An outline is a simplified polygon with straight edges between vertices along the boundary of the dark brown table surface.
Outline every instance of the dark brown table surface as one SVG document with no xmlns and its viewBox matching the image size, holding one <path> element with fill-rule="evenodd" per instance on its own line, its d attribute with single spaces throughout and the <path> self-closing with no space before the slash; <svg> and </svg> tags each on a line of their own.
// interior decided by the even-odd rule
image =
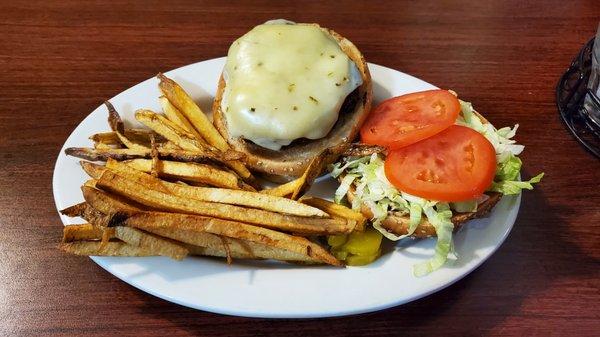
<svg viewBox="0 0 600 337">
<path fill-rule="evenodd" d="M 84 4 L 77 1 L 1 1 L 0 16 L 0 335 L 148 335 L 159 336 L 204 335 L 220 336 L 239 335 L 410 335 L 597 335 L 600 330 L 600 162 L 574 141 L 560 122 L 554 100 L 555 83 L 582 45 L 593 35 L 600 18 L 600 3 L 596 0 L 560 1 L 470 1 L 348 2 L 299 2 L 290 8 L 282 2 L 206 3 L 135 2 L 97 2 Z M 62 226 L 54 205 L 51 178 L 60 147 L 77 124 L 104 100 L 160 72 L 203 60 L 225 55 L 230 43 L 253 26 L 269 19 L 282 17 L 301 22 L 317 22 L 348 37 L 361 49 L 368 61 L 397 69 L 445 88 L 451 88 L 470 101 L 497 126 L 520 124 L 518 139 L 524 145 L 524 178 L 543 170 L 547 175 L 535 191 L 524 193 L 520 213 L 510 237 L 486 263 L 464 279 L 442 291 L 409 304 L 379 312 L 352 317 L 306 320 L 268 320 L 223 316 L 189 309 L 155 298 L 116 279 L 87 258 L 64 255 L 56 249 Z"/>
</svg>

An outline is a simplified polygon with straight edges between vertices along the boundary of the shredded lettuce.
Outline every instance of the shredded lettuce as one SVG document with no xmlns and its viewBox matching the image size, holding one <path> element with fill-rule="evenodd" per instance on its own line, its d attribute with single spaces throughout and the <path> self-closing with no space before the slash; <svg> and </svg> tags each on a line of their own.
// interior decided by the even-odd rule
<svg viewBox="0 0 600 337">
<path fill-rule="evenodd" d="M 341 203 L 352 188 L 354 197 L 350 206 L 355 210 L 360 210 L 362 205 L 367 205 L 373 214 L 372 225 L 388 239 L 396 241 L 412 235 L 420 223 L 424 215 L 435 229 L 437 238 L 434 256 L 429 260 L 414 266 L 413 273 L 417 276 L 424 276 L 443 266 L 449 257 L 456 257 L 453 250 L 452 236 L 454 227 L 451 221 L 453 210 L 457 212 L 473 212 L 477 210 L 477 205 L 486 198 L 449 203 L 425 199 L 397 190 L 386 178 L 383 158 L 377 154 L 363 157 L 349 157 L 340 162 L 333 164 L 330 168 L 331 175 L 336 178 L 343 174 L 341 183 L 335 194 L 335 202 Z M 489 123 L 483 123 L 469 102 L 460 101 L 462 111 L 455 124 L 466 126 L 479 132 L 489 140 L 496 152 L 497 168 L 494 180 L 488 191 L 501 192 L 505 195 L 518 194 L 523 189 L 532 189 L 534 183 L 538 183 L 544 174 L 540 174 L 527 181 L 519 181 L 519 175 L 522 163 L 518 156 L 525 148 L 512 139 L 515 135 L 519 125 L 497 129 Z M 410 220 L 407 234 L 399 236 L 389 232 L 380 224 L 391 212 L 408 215 Z"/>
<path fill-rule="evenodd" d="M 504 180 L 517 180 L 522 165 L 522 161 L 517 157 L 511 153 L 509 153 L 503 162 L 497 162 L 497 167 L 495 176 L 495 180 L 499 181 Z"/>
<path fill-rule="evenodd" d="M 437 203 L 435 207 L 428 207 L 423 210 L 429 221 L 435 229 L 437 238 L 434 257 L 429 260 L 413 266 L 413 272 L 416 277 L 424 276 L 438 269 L 445 264 L 449 255 L 453 250 L 452 236 L 454 227 L 451 221 L 452 213 L 447 203 Z"/>
<path fill-rule="evenodd" d="M 527 181 L 511 180 L 504 180 L 497 182 L 493 182 L 490 190 L 493 191 L 502 193 L 504 195 L 510 195 L 519 194 L 522 189 L 532 190 L 533 186 L 532 184 L 540 182 L 545 173 L 541 173 Z"/>
</svg>

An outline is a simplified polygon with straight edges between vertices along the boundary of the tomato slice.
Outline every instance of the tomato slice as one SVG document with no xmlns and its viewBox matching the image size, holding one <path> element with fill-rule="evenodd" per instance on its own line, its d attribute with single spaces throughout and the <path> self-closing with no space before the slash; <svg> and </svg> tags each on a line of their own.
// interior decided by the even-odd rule
<svg viewBox="0 0 600 337">
<path fill-rule="evenodd" d="M 432 136 L 454 124 L 460 111 L 460 104 L 457 98 L 447 90 L 430 90 L 399 96 L 386 100 L 377 106 L 370 114 L 360 131 L 361 139 L 364 143 L 384 146 L 393 149 L 401 148 Z"/>
<path fill-rule="evenodd" d="M 491 143 L 482 135 L 476 131 L 464 126 L 454 125 L 434 136 L 411 145 L 390 152 L 385 161 L 385 170 L 386 176 L 391 183 L 400 190 L 426 199 L 451 202 L 469 200 L 478 197 L 491 185 L 496 169 L 496 160 L 495 151 Z"/>
</svg>

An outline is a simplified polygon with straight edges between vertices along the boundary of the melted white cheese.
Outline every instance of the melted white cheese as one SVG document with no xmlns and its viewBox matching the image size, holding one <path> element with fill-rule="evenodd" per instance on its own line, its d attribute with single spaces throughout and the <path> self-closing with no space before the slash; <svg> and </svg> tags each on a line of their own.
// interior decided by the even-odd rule
<svg viewBox="0 0 600 337">
<path fill-rule="evenodd" d="M 318 139 L 326 136 L 337 120 L 341 106 L 348 94 L 362 84 L 362 79 L 356 65 L 341 49 L 335 40 L 315 26 L 289 23 L 284 21 L 272 21 L 256 27 L 233 43 L 229 50 L 224 73 L 226 84 L 221 107 L 226 118 L 230 134 L 234 137 L 242 137 L 268 149 L 277 150 L 299 138 Z"/>
</svg>

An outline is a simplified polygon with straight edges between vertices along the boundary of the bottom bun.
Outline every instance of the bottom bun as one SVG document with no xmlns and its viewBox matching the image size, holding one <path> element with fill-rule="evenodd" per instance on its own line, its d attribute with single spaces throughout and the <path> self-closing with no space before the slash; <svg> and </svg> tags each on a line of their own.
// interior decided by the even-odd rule
<svg viewBox="0 0 600 337">
<path fill-rule="evenodd" d="M 483 217 L 498 203 L 502 196 L 502 193 L 492 192 L 487 192 L 489 198 L 477 206 L 477 211 L 473 212 L 453 213 L 451 220 L 454 226 L 455 233 L 463 224 L 469 220 Z M 386 218 L 382 221 L 381 226 L 391 233 L 399 236 L 407 234 L 410 220 L 409 216 L 395 212 L 390 212 Z M 414 232 L 410 237 L 419 238 L 424 238 L 436 236 L 435 227 L 424 217 Z M 362 204 L 360 209 L 361 213 L 369 219 L 372 219 L 373 213 L 366 204 Z M 348 199 L 351 203 L 355 197 L 353 188 L 347 194 Z"/>
</svg>

